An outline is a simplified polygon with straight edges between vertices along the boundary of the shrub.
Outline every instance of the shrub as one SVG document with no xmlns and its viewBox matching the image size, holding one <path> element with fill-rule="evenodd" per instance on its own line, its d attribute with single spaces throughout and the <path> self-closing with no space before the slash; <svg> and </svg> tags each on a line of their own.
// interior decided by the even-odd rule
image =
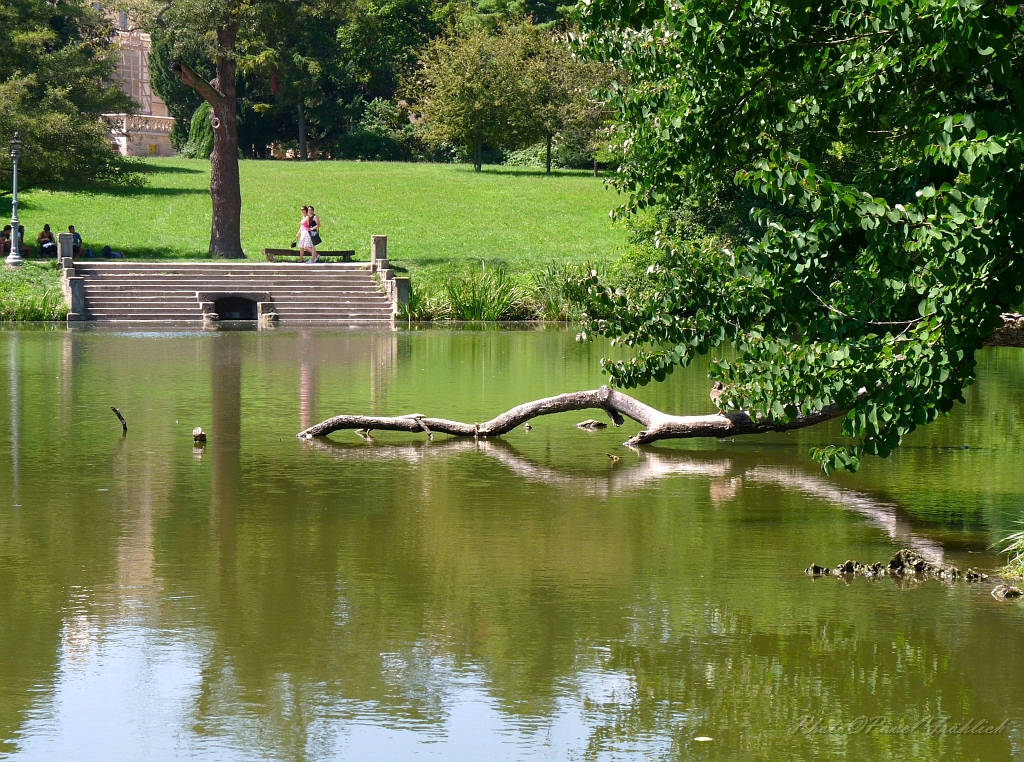
<svg viewBox="0 0 1024 762">
<path fill-rule="evenodd" d="M 210 118 L 211 107 L 208 102 L 203 102 L 195 111 L 191 120 L 188 141 L 180 155 L 186 158 L 198 158 L 209 159 L 214 147 L 214 133 Z"/>
<path fill-rule="evenodd" d="M 55 289 L 48 289 L 40 293 L 18 293 L 6 298 L 0 306 L 0 321 L 56 321 L 66 319 L 68 310 L 61 292 Z"/>
</svg>

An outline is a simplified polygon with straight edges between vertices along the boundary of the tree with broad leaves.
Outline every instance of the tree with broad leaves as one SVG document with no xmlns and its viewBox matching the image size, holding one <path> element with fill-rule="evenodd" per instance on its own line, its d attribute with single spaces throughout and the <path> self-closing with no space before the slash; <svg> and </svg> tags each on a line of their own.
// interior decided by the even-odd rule
<svg viewBox="0 0 1024 762">
<path fill-rule="evenodd" d="M 101 114 L 131 112 L 136 106 L 112 81 L 117 51 L 112 47 L 110 21 L 84 0 L 53 3 L 42 0 L 21 0 L 0 5 L 0 193 L 11 193 L 12 170 L 9 142 L 16 131 L 22 142 L 18 181 L 23 189 L 35 185 L 78 187 L 91 182 L 123 183 L 132 179 L 132 164 L 111 150 L 107 126 L 101 119 Z"/>
<path fill-rule="evenodd" d="M 532 107 L 537 103 L 541 69 L 533 64 L 539 53 L 536 34 L 528 20 L 515 23 L 499 22 L 493 31 L 479 25 L 464 34 L 435 40 L 424 50 L 420 69 L 411 80 L 407 88 L 427 126 L 429 138 L 438 143 L 446 142 L 463 146 L 471 152 L 475 169 L 481 171 L 483 147 L 514 149 L 529 145 L 537 136 L 539 127 Z"/>
<path fill-rule="evenodd" d="M 587 314 L 581 336 L 602 335 L 634 349 L 630 360 L 603 362 L 614 383 L 627 388 L 659 380 L 700 353 L 717 353 L 711 376 L 722 385 L 716 401 L 723 413 L 742 413 L 782 430 L 826 411 L 843 418 L 842 433 L 853 441 L 811 451 L 825 469 L 857 470 L 862 454 L 888 456 L 908 433 L 950 411 L 975 378 L 975 353 L 1021 299 L 1024 234 L 1024 101 L 1022 13 L 1010 3 L 973 0 L 819 0 L 814 2 L 589 0 L 578 7 L 577 51 L 615 66 L 632 84 L 610 93 L 623 165 L 613 182 L 629 199 L 619 214 L 713 203 L 748 206 L 705 237 L 655 234 L 661 256 L 641 281 L 616 290 L 594 274 L 586 279 Z"/>
</svg>

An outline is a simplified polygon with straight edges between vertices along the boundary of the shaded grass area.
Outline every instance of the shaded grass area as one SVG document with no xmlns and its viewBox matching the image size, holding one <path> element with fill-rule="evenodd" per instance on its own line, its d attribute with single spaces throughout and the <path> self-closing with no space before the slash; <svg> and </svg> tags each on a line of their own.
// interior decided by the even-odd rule
<svg viewBox="0 0 1024 762">
<path fill-rule="evenodd" d="M 19 269 L 0 265 L 0 321 L 13 321 L 62 320 L 66 318 L 67 312 L 60 285 L 60 273 L 54 260 L 47 261 L 26 261 Z"/>
<path fill-rule="evenodd" d="M 323 249 L 356 249 L 358 259 L 368 259 L 370 235 L 387 234 L 389 257 L 397 272 L 413 277 L 413 319 L 570 319 L 561 285 L 568 268 L 615 261 L 626 248 L 627 230 L 609 219 L 609 211 L 621 202 L 615 193 L 588 172 L 560 171 L 548 175 L 532 167 L 485 167 L 481 174 L 464 165 L 363 162 L 308 162 L 242 161 L 241 168 L 243 203 L 242 226 L 243 248 L 251 259 L 262 259 L 262 248 L 288 247 L 298 226 L 300 204 L 315 204 L 322 221 Z M 149 159 L 138 162 L 145 183 L 115 190 L 33 190 L 22 195 L 21 216 L 31 241 L 45 222 L 61 232 L 73 223 L 83 236 L 85 246 L 98 254 L 106 244 L 135 260 L 207 260 L 211 217 L 208 160 Z"/>
</svg>

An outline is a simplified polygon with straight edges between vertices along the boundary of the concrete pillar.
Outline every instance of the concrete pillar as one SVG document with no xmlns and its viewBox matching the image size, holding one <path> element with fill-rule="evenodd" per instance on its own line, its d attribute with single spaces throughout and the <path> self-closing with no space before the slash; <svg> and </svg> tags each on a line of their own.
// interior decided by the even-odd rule
<svg viewBox="0 0 1024 762">
<path fill-rule="evenodd" d="M 387 253 L 387 235 L 371 235 L 371 271 L 377 271 L 377 260 L 386 260 L 388 256 Z"/>
<path fill-rule="evenodd" d="M 73 270 L 64 270 L 64 276 L 62 280 L 62 288 L 65 298 L 65 302 L 69 309 L 67 317 L 68 322 L 85 320 L 84 278 L 80 276 L 67 275 L 74 272 Z"/>
<path fill-rule="evenodd" d="M 66 267 L 71 265 L 65 265 L 65 260 L 71 261 L 73 254 L 73 235 L 70 233 L 62 232 L 57 234 L 58 260 L 62 267 Z"/>
<path fill-rule="evenodd" d="M 410 296 L 411 286 L 411 279 L 407 277 L 396 277 L 394 280 L 394 301 L 397 306 L 404 305 L 408 305 Z"/>
</svg>

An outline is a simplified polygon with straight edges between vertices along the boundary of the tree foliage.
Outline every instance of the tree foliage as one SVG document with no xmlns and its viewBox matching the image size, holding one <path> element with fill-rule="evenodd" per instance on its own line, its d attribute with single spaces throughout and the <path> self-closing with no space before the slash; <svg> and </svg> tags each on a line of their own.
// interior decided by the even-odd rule
<svg viewBox="0 0 1024 762">
<path fill-rule="evenodd" d="M 477 26 L 466 33 L 436 40 L 429 45 L 422 57 L 422 66 L 410 88 L 433 140 L 463 146 L 471 152 L 476 170 L 481 170 L 483 146 L 513 149 L 528 145 L 536 139 L 539 128 L 531 107 L 536 101 L 539 82 L 530 64 L 537 55 L 536 38 L 528 22 L 512 24 L 501 22 L 493 32 L 484 26 Z"/>
<path fill-rule="evenodd" d="M 578 47 L 590 56 L 615 63 L 631 80 L 631 88 L 613 90 L 623 164 L 615 183 L 629 198 L 621 213 L 722 201 L 750 203 L 747 219 L 733 217 L 702 239 L 657 234 L 662 260 L 637 287 L 615 290 L 592 275 L 585 335 L 598 332 L 635 349 L 631 360 L 604 363 L 614 382 L 629 387 L 660 379 L 695 356 L 728 344 L 738 347 L 738 357 L 717 359 L 711 376 L 726 386 L 717 404 L 783 422 L 834 402 L 848 409 L 842 432 L 855 442 L 814 451 L 824 468 L 856 469 L 862 454 L 888 455 L 915 428 L 949 411 L 975 377 L 975 354 L 1004 312 L 1019 302 L 1024 273 L 1021 266 L 1024 136 L 1021 131 L 1021 15 L 1012 4 L 971 0 L 830 0 L 782 3 L 753 0 L 732 4 L 687 0 L 671 4 L 595 0 L 581 5 Z"/>
<path fill-rule="evenodd" d="M 19 183 L 24 186 L 43 183 L 80 183 L 93 180 L 115 180 L 125 177 L 130 166 L 112 150 L 100 114 L 130 112 L 134 106 L 128 97 L 110 83 L 116 59 L 109 41 L 109 24 L 89 3 L 79 1 L 51 3 L 40 0 L 13 0 L 0 7 L 0 185 L 9 192 L 12 183 L 8 141 L 16 130 L 23 142 L 19 170 Z"/>
<path fill-rule="evenodd" d="M 607 67 L 599 63 L 576 60 L 555 34 L 527 19 L 471 26 L 466 32 L 434 41 L 422 55 L 422 66 L 410 88 L 433 140 L 467 147 L 479 171 L 483 146 L 515 150 L 542 139 L 549 143 L 556 135 L 585 132 L 591 139 L 605 117 L 604 105 L 593 98 L 593 91 L 606 79 Z"/>
</svg>

